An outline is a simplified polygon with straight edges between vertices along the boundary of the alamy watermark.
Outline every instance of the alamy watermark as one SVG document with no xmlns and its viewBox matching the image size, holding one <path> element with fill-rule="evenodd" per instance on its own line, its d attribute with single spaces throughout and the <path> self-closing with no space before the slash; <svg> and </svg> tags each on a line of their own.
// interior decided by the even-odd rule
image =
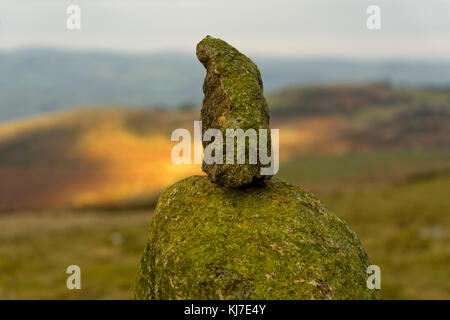
<svg viewBox="0 0 450 320">
<path fill-rule="evenodd" d="M 379 266 L 375 265 L 371 265 L 367 267 L 367 274 L 370 274 L 366 282 L 367 288 L 371 290 L 377 289 L 381 289 L 381 270 Z"/>
<path fill-rule="evenodd" d="M 79 266 L 77 265 L 71 265 L 67 267 L 66 272 L 66 273 L 71 275 L 66 279 L 66 285 L 69 290 L 73 290 L 75 289 L 80 290 L 81 288 L 81 270 Z"/>
<path fill-rule="evenodd" d="M 366 25 L 369 30 L 380 30 L 381 28 L 381 9 L 379 6 L 375 5 L 371 5 L 367 7 L 366 12 L 369 15 L 366 22 Z"/>
<path fill-rule="evenodd" d="M 81 9 L 79 5 L 70 4 L 66 9 L 66 13 L 69 15 L 66 21 L 66 26 L 68 30 L 81 30 Z M 370 30 L 381 30 L 381 8 L 377 5 L 371 4 L 366 9 L 366 13 L 368 16 L 366 22 L 366 27 Z"/>
<path fill-rule="evenodd" d="M 277 173 L 279 169 L 279 129 L 270 129 L 270 133 L 272 145 L 271 151 L 268 150 L 268 133 L 269 129 L 259 129 L 258 132 L 254 129 L 227 129 L 225 135 L 226 147 L 224 151 L 224 139 L 221 130 L 210 128 L 202 136 L 201 131 L 201 121 L 194 121 L 194 164 L 202 164 L 202 160 L 207 164 L 224 164 L 225 157 L 225 164 L 246 164 L 246 142 L 248 141 L 248 164 L 257 164 L 258 162 L 269 167 L 262 167 L 260 171 L 261 175 L 273 175 Z M 171 141 L 179 141 L 179 143 L 172 148 L 171 158 L 174 164 L 192 164 L 192 158 L 191 153 L 192 141 L 190 131 L 181 127 L 173 131 L 171 137 Z M 202 141 L 208 142 L 214 140 L 204 148 L 203 157 L 201 151 Z M 237 150 L 235 150 L 235 140 Z"/>
<path fill-rule="evenodd" d="M 81 8 L 77 5 L 69 5 L 66 10 L 66 13 L 69 15 L 66 21 L 66 26 L 68 30 L 80 30 L 81 28 Z"/>
</svg>

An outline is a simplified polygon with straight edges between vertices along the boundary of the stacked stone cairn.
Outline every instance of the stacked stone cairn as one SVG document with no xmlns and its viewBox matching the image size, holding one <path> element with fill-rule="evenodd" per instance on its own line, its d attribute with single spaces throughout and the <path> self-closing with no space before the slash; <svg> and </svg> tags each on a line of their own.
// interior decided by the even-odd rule
<svg viewBox="0 0 450 320">
<path fill-rule="evenodd" d="M 245 145 L 247 157 L 245 164 L 217 163 L 203 163 L 202 169 L 208 176 L 192 176 L 169 186 L 159 197 L 152 219 L 148 241 L 141 262 L 135 289 L 135 299 L 380 299 L 380 291 L 367 288 L 367 268 L 371 264 L 357 236 L 344 222 L 331 212 L 314 196 L 303 189 L 278 178 L 261 174 L 261 170 L 265 165 L 259 161 L 252 164 L 248 163 L 249 146 Z M 226 129 L 254 129 L 259 136 L 261 129 L 269 129 L 269 109 L 263 94 L 263 84 L 258 68 L 250 59 L 222 40 L 208 36 L 197 45 L 197 57 L 207 70 L 203 88 L 205 94 L 201 115 L 203 135 L 208 129 L 218 129 L 226 136 Z M 262 147 L 270 152 L 271 140 L 269 135 L 267 141 L 268 145 L 258 145 L 258 151 Z M 214 141 L 207 141 L 202 143 L 205 148 Z M 223 151 L 228 142 L 223 139 Z"/>
</svg>

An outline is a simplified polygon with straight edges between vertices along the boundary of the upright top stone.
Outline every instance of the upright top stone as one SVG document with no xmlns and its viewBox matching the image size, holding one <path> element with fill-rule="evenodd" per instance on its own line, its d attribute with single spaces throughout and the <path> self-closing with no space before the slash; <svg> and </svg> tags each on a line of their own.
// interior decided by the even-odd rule
<svg viewBox="0 0 450 320">
<path fill-rule="evenodd" d="M 206 156 L 207 146 L 212 143 L 222 143 L 222 163 L 208 163 L 204 160 L 202 168 L 211 181 L 223 186 L 234 188 L 259 184 L 263 184 L 272 176 L 268 175 L 261 175 L 261 167 L 265 167 L 266 163 L 262 164 L 259 153 L 261 146 L 270 153 L 271 145 L 269 126 L 269 109 L 263 94 L 263 85 L 260 73 L 257 67 L 250 59 L 222 40 L 207 35 L 197 46 L 197 57 L 207 70 L 203 86 L 204 98 L 201 113 L 203 135 L 209 129 L 218 129 L 222 133 L 223 141 L 203 141 Z M 227 129 L 241 129 L 250 137 L 252 131 L 260 142 L 260 129 L 266 129 L 267 135 L 267 145 L 257 144 L 256 150 L 251 145 L 250 138 L 245 144 L 245 164 L 238 164 L 237 157 L 239 152 L 237 148 L 239 139 L 232 139 L 234 145 L 229 144 L 228 148 L 235 148 L 233 164 L 226 160 L 227 148 Z M 257 153 L 257 160 L 250 161 L 249 152 Z"/>
</svg>

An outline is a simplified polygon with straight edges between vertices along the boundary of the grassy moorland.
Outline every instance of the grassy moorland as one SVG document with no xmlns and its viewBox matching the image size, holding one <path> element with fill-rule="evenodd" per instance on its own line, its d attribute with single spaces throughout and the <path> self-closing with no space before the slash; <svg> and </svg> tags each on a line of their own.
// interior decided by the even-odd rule
<svg viewBox="0 0 450 320">
<path fill-rule="evenodd" d="M 357 191 L 336 195 L 325 196 L 323 199 L 333 211 L 350 224 L 352 228 L 359 236 L 370 257 L 373 264 L 379 265 L 382 271 L 382 286 L 385 299 L 450 299 L 450 271 L 448 267 L 450 263 L 450 200 L 448 196 L 448 191 L 450 187 L 450 171 L 437 175 L 424 176 L 402 183 Z"/>
<path fill-rule="evenodd" d="M 131 299 L 138 264 L 146 238 L 146 231 L 151 218 L 152 210 L 141 211 L 124 211 L 119 213 L 101 212 L 79 212 L 65 211 L 17 212 L 0 215 L 0 224 L 2 231 L 0 238 L 0 299 Z M 82 290 L 69 291 L 66 286 L 66 267 L 74 264 L 80 266 L 82 274 Z"/>
<path fill-rule="evenodd" d="M 450 200 L 447 193 L 450 188 L 450 150 L 445 151 L 411 152 L 377 152 L 331 157 L 312 157 L 287 164 L 281 171 L 282 176 L 313 191 L 332 211 L 347 222 L 360 238 L 373 264 L 379 265 L 382 271 L 382 286 L 384 299 L 450 299 L 450 291 Z M 311 172 L 321 172 L 315 175 Z"/>
</svg>

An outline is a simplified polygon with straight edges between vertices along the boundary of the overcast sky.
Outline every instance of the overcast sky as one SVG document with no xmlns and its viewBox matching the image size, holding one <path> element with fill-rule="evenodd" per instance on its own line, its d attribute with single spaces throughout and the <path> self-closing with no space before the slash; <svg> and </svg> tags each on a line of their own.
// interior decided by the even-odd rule
<svg viewBox="0 0 450 320">
<path fill-rule="evenodd" d="M 196 43 L 207 34 L 222 38 L 247 53 L 255 55 L 272 56 L 373 58 L 439 58 L 450 59 L 450 0 L 279 0 L 103 0 L 0 0 L 0 49 L 6 49 L 36 46 L 72 48 L 77 49 L 100 49 L 136 52 L 152 52 L 174 50 L 193 52 Z M 66 27 L 66 7 L 71 4 L 78 4 L 81 9 L 82 29 L 77 31 L 69 31 Z M 381 30 L 368 30 L 366 26 L 366 9 L 371 3 L 381 7 Z"/>
</svg>

